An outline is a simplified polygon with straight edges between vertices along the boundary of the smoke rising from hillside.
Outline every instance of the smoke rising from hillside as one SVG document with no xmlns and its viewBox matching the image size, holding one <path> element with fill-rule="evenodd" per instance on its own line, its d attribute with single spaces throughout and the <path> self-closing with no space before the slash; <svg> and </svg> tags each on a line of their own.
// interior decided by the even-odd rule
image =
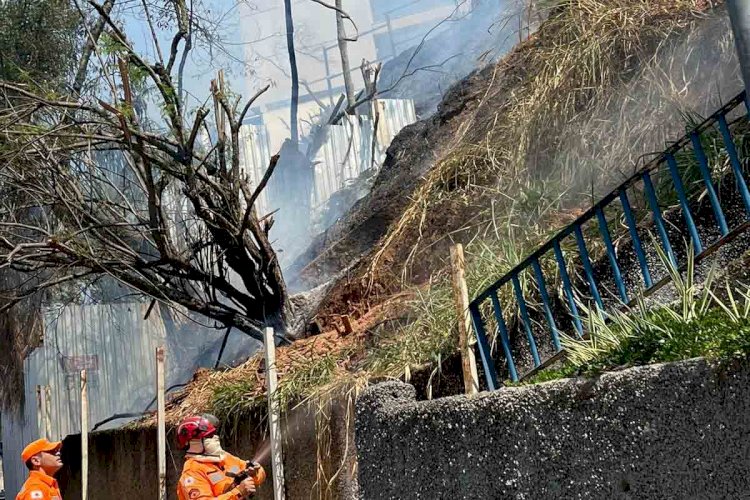
<svg viewBox="0 0 750 500">
<path fill-rule="evenodd" d="M 562 180 L 561 185 L 570 189 L 568 198 L 573 199 L 579 198 L 582 192 L 597 198 L 628 177 L 638 168 L 684 134 L 689 126 L 705 118 L 742 90 L 742 81 L 728 17 L 724 8 L 718 8 L 706 18 L 697 18 L 683 34 L 673 36 L 662 44 L 652 58 L 635 71 L 629 84 L 607 95 L 592 109 L 583 110 L 579 116 L 560 131 L 561 142 L 548 168 L 540 167 L 549 172 L 567 172 L 573 175 Z"/>
<path fill-rule="evenodd" d="M 458 3 L 452 14 L 431 24 L 428 30 L 422 24 L 411 29 L 412 46 L 384 64 L 377 86 L 381 97 L 388 99 L 409 99 L 414 101 L 418 118 L 424 118 L 433 113 L 438 103 L 450 87 L 476 69 L 493 61 L 505 54 L 519 38 L 519 15 L 526 14 L 521 0 L 466 0 Z M 308 247 L 317 232 L 328 228 L 360 199 L 367 194 L 375 178 L 368 165 L 361 169 L 366 171 L 357 179 L 348 179 L 348 188 L 336 193 L 326 208 L 315 214 L 313 219 L 323 221 L 323 225 L 310 230 L 310 219 L 304 212 L 297 186 L 312 182 L 309 178 L 302 179 L 303 171 L 297 168 L 297 178 L 291 176 L 295 169 L 287 167 L 296 162 L 287 161 L 288 154 L 282 154 L 278 169 L 276 184 L 280 186 L 270 194 L 272 209 L 281 208 L 275 215 L 277 223 L 271 233 L 275 247 L 281 251 L 282 262 L 287 266 L 293 263 L 295 258 Z M 309 144 L 316 141 L 308 135 L 302 139 L 301 149 L 310 151 Z M 320 116 L 309 120 L 314 123 L 325 120 L 331 112 L 327 108 Z M 529 33 L 528 19 L 523 16 L 524 36 Z M 344 170 L 341 165 L 333 165 L 328 168 Z M 372 26 L 358 26 L 364 32 Z M 380 144 L 384 150 L 389 144 Z M 355 154 L 348 150 L 347 157 Z M 311 164 L 315 158 L 307 158 Z"/>
</svg>

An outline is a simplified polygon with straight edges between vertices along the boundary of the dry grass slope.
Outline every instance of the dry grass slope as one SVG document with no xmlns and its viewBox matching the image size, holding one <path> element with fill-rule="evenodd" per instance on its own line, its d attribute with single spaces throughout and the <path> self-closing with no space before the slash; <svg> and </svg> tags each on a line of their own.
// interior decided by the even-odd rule
<svg viewBox="0 0 750 500">
<path fill-rule="evenodd" d="M 423 179 L 400 218 L 389 229 L 368 265 L 369 277 L 376 281 L 389 274 L 399 276 L 410 298 L 398 297 L 365 313 L 351 335 L 343 337 L 332 331 L 279 350 L 281 396 L 286 407 L 305 400 L 355 392 L 373 378 L 408 378 L 415 369 L 428 366 L 429 381 L 438 376 L 442 360 L 456 352 L 455 320 L 444 264 L 448 246 L 453 240 L 468 244 L 470 293 L 476 292 L 509 269 L 552 232 L 574 219 L 604 189 L 617 179 L 612 164 L 631 170 L 640 154 L 658 150 L 662 136 L 653 133 L 675 109 L 643 121 L 643 115 L 616 116 L 630 104 L 622 97 L 648 81 L 649 100 L 674 102 L 677 108 L 695 97 L 691 90 L 683 91 L 676 82 L 681 54 L 674 46 L 685 42 L 685 34 L 693 31 L 719 2 L 700 0 L 567 0 L 549 2 L 548 18 L 539 31 L 500 62 L 474 75 L 462 92 L 465 102 L 445 126 L 455 128 L 451 143 L 439 145 L 444 153 Z M 169 421 L 174 424 L 183 414 L 209 410 L 234 419 L 263 407 L 263 364 L 258 356 L 234 370 L 198 373 L 190 386 L 170 404 Z M 622 124 L 628 133 L 605 142 L 603 137 L 587 143 L 594 123 L 602 123 L 601 114 L 608 117 L 607 127 Z M 604 166 L 590 164 L 604 151 L 614 152 Z M 664 66 L 664 54 L 673 59 L 666 70 L 654 70 Z M 719 49 L 718 60 L 732 51 Z M 412 279 L 415 272 L 424 279 Z"/>
</svg>

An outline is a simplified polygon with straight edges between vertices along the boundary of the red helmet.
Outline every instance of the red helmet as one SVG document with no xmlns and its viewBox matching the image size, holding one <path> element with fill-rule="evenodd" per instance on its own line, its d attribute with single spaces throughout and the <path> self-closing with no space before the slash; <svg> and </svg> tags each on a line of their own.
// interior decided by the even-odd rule
<svg viewBox="0 0 750 500">
<path fill-rule="evenodd" d="M 188 447 L 190 440 L 207 438 L 216 434 L 218 426 L 218 420 L 214 415 L 207 414 L 196 416 L 190 416 L 183 419 L 177 429 L 177 441 L 180 448 L 183 449 Z"/>
</svg>

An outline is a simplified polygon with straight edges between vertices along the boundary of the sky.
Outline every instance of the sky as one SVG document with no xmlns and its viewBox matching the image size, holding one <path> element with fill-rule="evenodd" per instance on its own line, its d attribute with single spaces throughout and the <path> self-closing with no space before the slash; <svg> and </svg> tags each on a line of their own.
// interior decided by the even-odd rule
<svg viewBox="0 0 750 500">
<path fill-rule="evenodd" d="M 208 15 L 220 25 L 220 43 L 213 48 L 201 47 L 193 49 L 188 58 L 185 73 L 185 88 L 193 100 L 192 105 L 207 98 L 210 92 L 210 81 L 215 78 L 219 68 L 224 68 L 228 81 L 237 80 L 239 87 L 244 79 L 243 74 L 244 47 L 239 28 L 239 11 L 242 5 L 235 0 L 207 0 Z M 143 10 L 140 4 L 138 10 L 130 8 L 121 14 L 126 26 L 127 33 L 139 53 L 147 55 L 150 60 L 156 60 L 156 53 L 148 24 L 142 14 Z M 169 50 L 172 32 L 161 31 L 159 38 L 162 54 Z"/>
<path fill-rule="evenodd" d="M 207 16 L 218 22 L 218 44 L 210 48 L 204 47 L 191 51 L 185 74 L 185 87 L 193 98 L 189 108 L 208 96 L 210 82 L 220 67 L 224 68 L 226 82 L 237 92 L 246 97 L 255 93 L 260 86 L 271 85 L 270 89 L 259 101 L 260 107 L 276 109 L 290 97 L 289 63 L 286 47 L 283 0 L 205 0 Z M 453 11 L 457 4 L 467 3 L 471 0 L 344 0 L 343 5 L 354 21 L 360 35 L 359 41 L 348 44 L 355 86 L 361 89 L 362 79 L 358 68 L 362 60 L 375 61 L 382 59 L 384 46 L 393 47 L 393 54 L 406 48 L 408 35 L 413 32 L 418 35 L 438 23 Z M 340 74 L 341 66 L 336 40 L 335 13 L 312 0 L 294 0 L 295 40 L 301 84 L 300 93 L 307 97 L 310 91 L 321 94 L 329 89 L 326 75 Z M 139 51 L 155 60 L 155 52 L 149 28 L 142 13 L 142 4 L 137 0 L 125 0 L 128 8 L 122 15 L 129 35 Z M 396 43 L 385 41 L 386 19 L 390 19 Z M 172 35 L 165 32 L 160 40 L 162 52 L 167 52 Z M 343 82 L 334 78 L 329 88 L 339 89 Z M 349 35 L 355 34 L 352 24 L 347 22 L 346 28 Z"/>
</svg>

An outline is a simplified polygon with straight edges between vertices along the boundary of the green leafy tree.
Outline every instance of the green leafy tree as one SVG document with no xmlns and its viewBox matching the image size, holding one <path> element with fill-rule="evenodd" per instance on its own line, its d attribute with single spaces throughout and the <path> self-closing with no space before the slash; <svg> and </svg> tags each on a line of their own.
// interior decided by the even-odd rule
<svg viewBox="0 0 750 500">
<path fill-rule="evenodd" d="M 6 0 L 0 3 L 0 79 L 49 86 L 58 86 L 71 76 L 75 68 L 76 55 L 79 45 L 80 35 L 79 31 L 80 17 L 74 6 L 67 0 Z"/>
</svg>

